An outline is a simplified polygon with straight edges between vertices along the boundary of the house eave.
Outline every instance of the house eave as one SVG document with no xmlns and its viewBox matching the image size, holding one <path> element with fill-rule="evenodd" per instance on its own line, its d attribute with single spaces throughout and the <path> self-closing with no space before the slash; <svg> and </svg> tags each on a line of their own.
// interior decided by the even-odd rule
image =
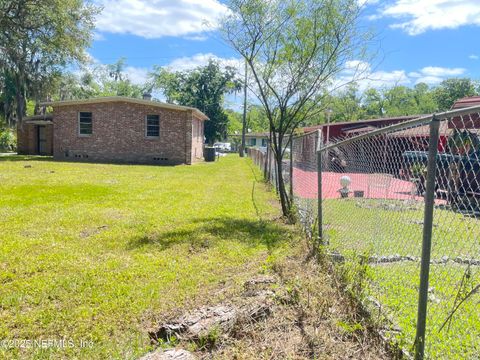
<svg viewBox="0 0 480 360">
<path fill-rule="evenodd" d="M 128 97 L 118 96 L 112 96 L 108 97 L 101 97 L 86 99 L 43 102 L 39 105 L 42 106 L 60 107 L 63 106 L 84 105 L 105 103 L 120 102 L 124 102 L 142 105 L 151 106 L 167 109 L 181 111 L 192 111 L 199 119 L 204 121 L 210 119 L 203 112 L 196 108 L 172 104 L 156 101 L 132 98 Z"/>
</svg>

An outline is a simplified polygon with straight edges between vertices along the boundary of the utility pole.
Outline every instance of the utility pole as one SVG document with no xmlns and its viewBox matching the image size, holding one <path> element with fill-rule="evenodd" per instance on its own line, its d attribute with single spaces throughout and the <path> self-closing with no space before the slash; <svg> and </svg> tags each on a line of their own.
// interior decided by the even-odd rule
<svg viewBox="0 0 480 360">
<path fill-rule="evenodd" d="M 330 123 L 331 116 L 333 112 L 334 111 L 330 108 L 329 108 L 324 112 L 326 112 L 327 120 L 327 126 L 326 139 L 325 144 L 328 145 L 329 143 Z"/>
<path fill-rule="evenodd" d="M 244 157 L 245 151 L 246 142 L 245 139 L 246 131 L 247 123 L 246 125 L 247 107 L 247 62 L 245 58 L 244 79 L 244 96 L 243 109 L 242 130 L 242 135 L 240 153 L 240 157 Z"/>
</svg>

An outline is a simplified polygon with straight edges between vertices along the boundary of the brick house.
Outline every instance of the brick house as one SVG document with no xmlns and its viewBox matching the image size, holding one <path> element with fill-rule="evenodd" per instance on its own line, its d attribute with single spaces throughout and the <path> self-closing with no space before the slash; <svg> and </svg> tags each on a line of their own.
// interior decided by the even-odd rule
<svg viewBox="0 0 480 360">
<path fill-rule="evenodd" d="M 53 118 L 51 114 L 44 115 L 40 115 L 27 117 L 23 118 L 23 125 L 24 126 L 17 128 L 17 153 L 24 155 L 53 155 L 53 124 L 52 120 Z"/>
<path fill-rule="evenodd" d="M 116 96 L 79 100 L 50 102 L 42 105 L 54 108 L 50 118 L 36 119 L 26 118 L 23 129 L 18 131 L 18 152 L 24 154 L 41 153 L 41 136 L 43 131 L 47 143 L 51 142 L 51 152 L 55 160 L 102 162 L 143 163 L 150 164 L 190 164 L 203 160 L 204 121 L 208 119 L 206 115 L 194 108 L 163 103 L 146 99 L 136 99 Z M 51 132 L 41 129 L 51 126 Z"/>
</svg>

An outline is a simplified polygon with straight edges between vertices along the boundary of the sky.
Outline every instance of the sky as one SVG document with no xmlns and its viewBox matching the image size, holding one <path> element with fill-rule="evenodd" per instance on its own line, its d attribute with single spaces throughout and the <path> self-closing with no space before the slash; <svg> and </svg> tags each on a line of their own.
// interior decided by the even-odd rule
<svg viewBox="0 0 480 360">
<path fill-rule="evenodd" d="M 421 81 L 433 86 L 450 77 L 468 77 L 480 80 L 480 0 L 357 0 L 363 8 L 360 24 L 377 34 L 371 50 L 378 55 L 368 63 L 353 59 L 346 66 L 352 68 L 360 66 L 369 74 L 360 83 L 360 88 L 373 87 L 381 88 L 396 85 L 413 86 Z M 204 64 L 212 57 L 232 65 L 240 63 L 238 55 L 222 41 L 218 28 L 219 21 L 228 9 L 220 0 L 93 0 L 104 9 L 97 17 L 93 43 L 88 51 L 94 62 L 105 64 L 113 63 L 123 56 L 126 60 L 128 77 L 135 83 L 143 83 L 154 65 L 167 66 L 174 70 L 185 70 Z"/>
</svg>

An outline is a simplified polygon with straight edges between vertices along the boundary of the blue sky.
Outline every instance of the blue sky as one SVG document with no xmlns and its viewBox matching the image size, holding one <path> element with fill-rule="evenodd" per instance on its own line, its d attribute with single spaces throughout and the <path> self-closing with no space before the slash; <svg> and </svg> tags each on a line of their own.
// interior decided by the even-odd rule
<svg viewBox="0 0 480 360">
<path fill-rule="evenodd" d="M 379 55 L 369 63 L 361 62 L 361 66 L 368 74 L 368 79 L 362 80 L 360 86 L 388 87 L 397 84 L 412 86 L 419 82 L 425 82 L 433 86 L 449 77 L 469 77 L 480 80 L 480 0 L 393 0 L 389 1 L 367 0 L 358 0 L 364 7 L 361 23 L 371 28 L 377 35 L 378 40 L 373 47 L 380 50 Z M 232 65 L 240 63 L 237 54 L 223 43 L 217 31 L 218 21 L 227 10 L 220 0 L 93 0 L 105 8 L 97 19 L 95 37 L 89 53 L 96 62 L 105 64 L 112 63 L 121 57 L 126 57 L 128 77 L 134 82 L 142 83 L 154 65 L 167 66 L 177 70 L 186 69 L 205 64 L 211 56 Z M 349 66 L 358 66 L 358 59 L 353 59 Z"/>
</svg>

